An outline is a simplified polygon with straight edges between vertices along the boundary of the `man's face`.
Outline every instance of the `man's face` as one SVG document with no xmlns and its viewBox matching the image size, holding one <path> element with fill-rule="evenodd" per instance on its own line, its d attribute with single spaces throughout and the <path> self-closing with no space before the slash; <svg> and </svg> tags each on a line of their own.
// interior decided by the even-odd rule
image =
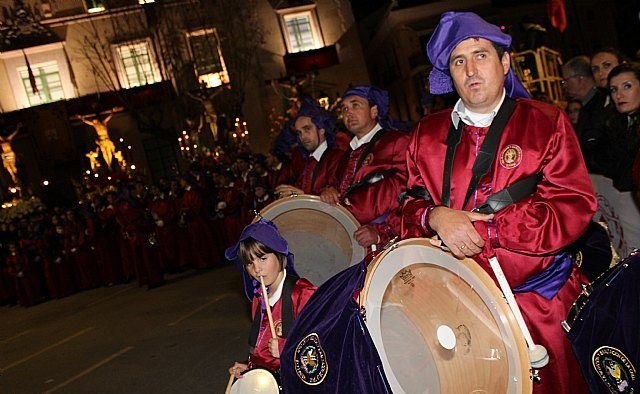
<svg viewBox="0 0 640 394">
<path fill-rule="evenodd" d="M 474 112 L 483 114 L 490 113 L 498 104 L 502 96 L 504 85 L 504 78 L 510 68 L 510 57 L 506 51 L 500 59 L 496 50 L 490 41 L 482 38 L 470 38 L 461 42 L 453 51 L 450 58 L 449 67 L 455 88 L 463 102 L 466 108 Z"/>
<path fill-rule="evenodd" d="M 573 71 L 566 67 L 562 69 L 563 80 L 561 81 L 564 89 L 565 96 L 569 99 L 582 99 L 581 91 L 582 81 L 583 77 L 574 73 Z"/>
<path fill-rule="evenodd" d="M 304 149 L 310 152 L 315 151 L 320 144 L 325 141 L 324 133 L 325 133 L 324 129 L 317 130 L 316 126 L 312 121 L 310 117 L 301 116 L 296 119 L 294 127 L 295 127 L 295 131 Z"/>
<path fill-rule="evenodd" d="M 341 109 L 343 116 L 343 121 L 348 130 L 359 138 L 363 137 L 374 128 L 377 122 L 378 110 L 377 105 L 371 107 L 367 99 L 359 96 L 348 96 L 341 101 Z"/>
</svg>

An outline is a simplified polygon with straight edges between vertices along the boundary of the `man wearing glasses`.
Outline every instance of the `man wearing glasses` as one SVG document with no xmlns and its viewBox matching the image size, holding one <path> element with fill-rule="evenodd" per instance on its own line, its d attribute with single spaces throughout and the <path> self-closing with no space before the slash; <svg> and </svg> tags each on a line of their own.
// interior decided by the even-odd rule
<svg viewBox="0 0 640 394">
<path fill-rule="evenodd" d="M 578 122 L 574 126 L 587 167 L 590 173 L 599 173 L 597 153 L 600 144 L 605 133 L 606 111 L 605 106 L 607 95 L 606 91 L 597 87 L 591 69 L 590 59 L 586 56 L 576 56 L 562 66 L 562 82 L 567 100 L 581 100 L 582 106 L 578 118 Z"/>
</svg>

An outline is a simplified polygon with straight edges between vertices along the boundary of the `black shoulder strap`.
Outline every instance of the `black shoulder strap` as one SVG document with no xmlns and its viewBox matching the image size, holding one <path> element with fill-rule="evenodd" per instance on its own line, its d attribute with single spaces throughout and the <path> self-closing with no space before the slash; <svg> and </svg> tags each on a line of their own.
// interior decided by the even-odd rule
<svg viewBox="0 0 640 394">
<path fill-rule="evenodd" d="M 363 163 L 365 159 L 372 151 L 376 142 L 380 139 L 385 132 L 385 130 L 384 129 L 380 129 L 365 146 L 365 149 L 359 159 L 355 170 L 354 173 L 357 172 Z"/>
<path fill-rule="evenodd" d="M 354 172 L 354 176 L 362 165 L 365 159 L 373 149 L 376 142 L 384 133 L 386 130 L 382 129 L 378 131 L 368 143 L 364 145 L 364 150 L 357 163 Z M 342 176 L 344 176 L 345 171 L 341 171 L 347 168 L 349 162 L 350 156 L 353 150 L 346 150 L 342 157 L 339 167 Z M 341 176 L 337 185 L 340 185 L 342 181 L 342 177 Z"/>
<path fill-rule="evenodd" d="M 292 300 L 291 296 L 296 283 L 299 278 L 296 276 L 288 274 L 286 278 L 284 283 L 281 297 L 282 301 L 282 313 L 281 317 L 282 325 L 282 333 L 281 337 L 286 338 L 291 327 L 292 327 L 294 319 L 294 314 Z"/>
<path fill-rule="evenodd" d="M 330 147 L 328 145 L 327 148 L 323 153 L 320 159 L 314 168 L 310 184 L 310 190 L 312 191 L 314 190 L 315 182 L 319 172 L 321 165 L 327 156 L 329 156 L 329 151 Z"/>
<path fill-rule="evenodd" d="M 504 101 L 497 113 L 490 126 L 486 137 L 474 162 L 472 170 L 472 177 L 469 184 L 462 207 L 466 206 L 471 196 L 475 191 L 482 177 L 488 173 L 496 153 L 502 133 L 511 115 L 515 109 L 515 100 L 505 97 Z M 460 141 L 464 123 L 460 120 L 457 128 L 454 128 L 452 124 L 447 139 L 447 154 L 445 160 L 445 167 L 443 181 L 443 197 L 442 201 L 443 205 L 450 206 L 450 191 L 451 179 L 455 150 Z"/>
<path fill-rule="evenodd" d="M 291 296 L 295 284 L 299 278 L 296 276 L 288 274 L 283 285 L 283 288 L 281 296 L 282 304 L 282 336 L 283 338 L 287 336 L 288 332 L 292 325 L 294 320 Z M 258 337 L 262 315 L 262 310 L 257 310 L 253 319 L 248 339 L 248 343 L 251 348 L 255 347 Z"/>
</svg>

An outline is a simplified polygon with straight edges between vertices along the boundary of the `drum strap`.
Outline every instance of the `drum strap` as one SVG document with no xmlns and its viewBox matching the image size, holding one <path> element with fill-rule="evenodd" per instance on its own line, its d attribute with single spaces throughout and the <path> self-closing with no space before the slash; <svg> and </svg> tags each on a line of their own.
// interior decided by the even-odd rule
<svg viewBox="0 0 640 394">
<path fill-rule="evenodd" d="M 490 126 L 487 134 L 474 162 L 472 170 L 472 177 L 470 181 L 462 207 L 462 210 L 466 206 L 471 196 L 475 191 L 482 177 L 488 173 L 496 153 L 502 133 L 515 108 L 515 101 L 506 96 L 504 101 L 497 113 Z M 447 146 L 444 168 L 442 194 L 442 204 L 446 206 L 450 206 L 451 181 L 455 152 L 457 147 L 460 142 L 464 124 L 460 119 L 457 128 L 452 123 L 446 140 Z"/>
<path fill-rule="evenodd" d="M 351 183 L 347 188 L 344 193 L 340 198 L 340 200 L 344 200 L 350 193 L 362 187 L 377 183 L 378 182 L 393 175 L 397 171 L 394 169 L 387 170 L 371 173 L 366 176 L 358 182 Z"/>
<path fill-rule="evenodd" d="M 315 167 L 314 167 L 310 184 L 310 190 L 314 191 L 315 182 L 317 178 L 321 165 L 327 156 L 329 156 L 329 152 L 328 152 L 330 148 L 327 148 L 323 154 Z"/>
<path fill-rule="evenodd" d="M 357 172 L 362 165 L 367 156 L 371 153 L 378 139 L 382 137 L 385 131 L 386 130 L 382 129 L 378 131 L 368 143 L 364 145 L 364 150 L 358 160 L 355 168 L 353 172 L 354 179 Z M 348 168 L 349 158 L 350 154 L 344 154 L 339 167 L 337 168 Z M 347 152 L 351 153 L 353 151 L 349 150 Z M 340 179 L 339 185 L 342 181 Z M 344 173 L 343 176 L 347 176 Z"/>
<path fill-rule="evenodd" d="M 289 330 L 293 324 L 294 317 L 293 314 L 293 308 L 291 296 L 296 283 L 299 278 L 295 275 L 287 274 L 284 282 L 281 296 L 282 304 L 282 314 L 281 318 L 282 326 L 282 338 L 286 338 Z M 248 339 L 248 343 L 251 348 L 255 347 L 257 340 L 263 315 L 259 309 L 255 314 Z"/>
</svg>

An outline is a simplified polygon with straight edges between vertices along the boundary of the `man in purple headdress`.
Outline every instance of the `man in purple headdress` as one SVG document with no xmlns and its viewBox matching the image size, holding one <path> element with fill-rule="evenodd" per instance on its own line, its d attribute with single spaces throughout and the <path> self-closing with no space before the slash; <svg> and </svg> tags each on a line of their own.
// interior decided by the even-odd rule
<svg viewBox="0 0 640 394">
<path fill-rule="evenodd" d="M 338 161 L 338 156 L 342 153 L 335 145 L 335 119 L 332 115 L 313 100 L 306 99 L 299 110 L 294 123 L 294 129 L 297 135 L 301 148 L 304 164 L 301 171 L 297 176 L 297 180 L 293 185 L 287 184 L 280 184 L 275 189 L 276 197 L 287 196 L 293 194 L 310 194 L 319 195 L 327 184 L 329 175 L 335 172 Z"/>
<path fill-rule="evenodd" d="M 348 89 L 342 96 L 341 107 L 344 122 L 347 128 L 354 136 L 350 143 L 350 148 L 342 154 L 337 171 L 327 188 L 320 195 L 322 201 L 333 204 L 342 203 L 362 225 L 354 234 L 356 241 L 364 247 L 379 244 L 383 245 L 390 239 L 399 234 L 400 228 L 400 215 L 398 199 L 405 188 L 407 177 L 406 163 L 404 159 L 409 139 L 409 134 L 396 130 L 386 129 L 389 104 L 388 92 L 373 86 L 357 86 Z"/>
<path fill-rule="evenodd" d="M 434 245 L 446 246 L 458 258 L 471 257 L 495 279 L 489 260 L 495 257 L 502 267 L 535 343 L 546 346 L 550 363 L 539 370 L 541 384 L 533 386 L 536 393 L 579 393 L 587 391 L 574 355 L 560 323 L 565 319 L 585 280 L 565 249 L 586 230 L 597 204 L 575 134 L 566 115 L 556 107 L 530 99 L 510 68 L 509 50 L 511 37 L 473 13 L 446 12 L 442 17 L 427 46 L 427 52 L 434 68 L 430 75 L 430 89 L 432 94 L 442 94 L 456 90 L 460 97 L 454 108 L 428 116 L 421 121 L 414 132 L 407 154 L 409 197 L 403 207 L 403 237 L 431 237 Z M 497 199 L 494 194 L 507 190 L 510 198 Z M 513 184 L 524 186 L 524 192 L 516 191 Z"/>
</svg>

